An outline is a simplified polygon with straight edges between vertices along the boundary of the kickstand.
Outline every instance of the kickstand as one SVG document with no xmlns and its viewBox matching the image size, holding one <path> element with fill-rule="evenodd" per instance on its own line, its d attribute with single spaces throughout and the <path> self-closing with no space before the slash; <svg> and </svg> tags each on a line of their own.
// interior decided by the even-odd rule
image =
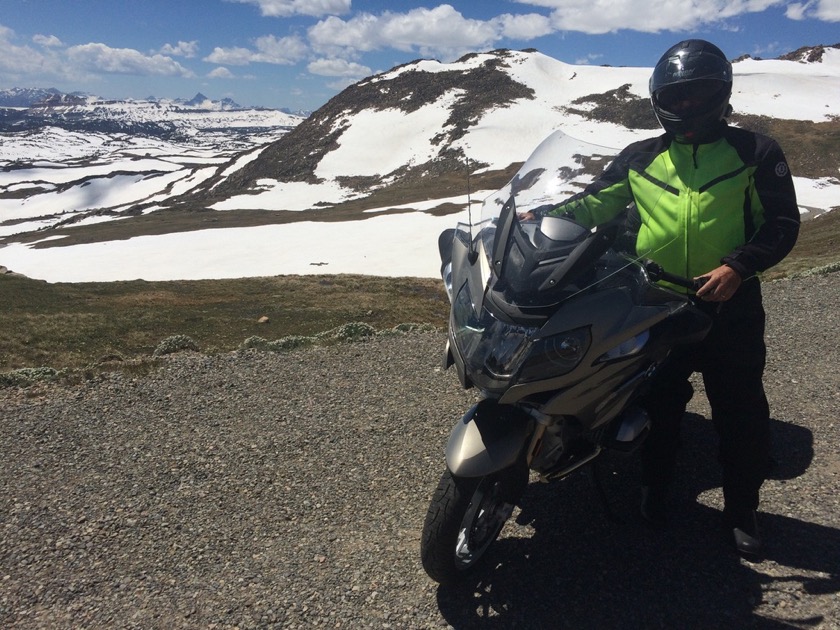
<svg viewBox="0 0 840 630">
<path fill-rule="evenodd" d="M 605 490 L 599 474 L 598 474 L 601 467 L 600 458 L 596 458 L 591 464 L 589 468 L 590 472 L 590 478 L 597 494 L 601 501 L 606 517 L 611 522 L 620 524 L 624 522 L 616 513 L 613 509 Z"/>
</svg>

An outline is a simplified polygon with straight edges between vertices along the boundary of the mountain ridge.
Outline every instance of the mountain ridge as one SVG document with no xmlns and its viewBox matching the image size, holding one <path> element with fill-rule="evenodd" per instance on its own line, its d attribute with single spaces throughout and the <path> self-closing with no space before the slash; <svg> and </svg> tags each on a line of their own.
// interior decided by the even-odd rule
<svg viewBox="0 0 840 630">
<path fill-rule="evenodd" d="M 384 186 L 400 187 L 423 178 L 462 170 L 468 157 L 474 169 L 504 168 L 524 157 L 521 153 L 507 163 L 494 165 L 479 155 L 468 155 L 466 136 L 491 124 L 486 121 L 503 109 L 514 109 L 527 101 L 540 101 L 538 117 L 573 120 L 579 128 L 595 122 L 615 127 L 618 145 L 629 135 L 626 131 L 652 133 L 659 129 L 647 96 L 648 69 L 571 66 L 542 55 L 537 50 L 515 51 L 502 49 L 483 53 L 471 53 L 448 65 L 430 60 L 418 60 L 362 80 L 341 92 L 290 132 L 263 149 L 256 158 L 226 178 L 209 179 L 185 197 L 173 200 L 173 204 L 197 202 L 211 204 L 251 191 L 265 190 L 266 182 L 321 184 L 330 179 L 353 193 L 376 191 Z M 792 119 L 771 116 L 742 97 L 742 80 L 749 90 L 763 89 L 767 99 L 778 99 L 769 86 L 756 85 L 753 74 L 773 63 L 775 73 L 790 69 L 778 64 L 817 65 L 825 62 L 840 80 L 840 44 L 831 46 L 804 47 L 771 61 L 747 58 L 736 61 L 735 95 L 736 111 L 730 121 L 776 137 L 787 150 L 796 171 L 806 177 L 836 177 L 840 160 L 840 107 L 835 106 L 823 120 Z M 415 140 L 419 144 L 425 142 L 435 149 L 386 173 L 326 173 L 323 165 L 334 152 L 340 151 L 358 118 L 396 110 L 406 117 L 449 98 L 439 129 Z M 583 91 L 579 96 L 571 87 L 584 72 L 599 72 L 605 77 L 600 91 Z M 744 77 L 738 77 L 739 68 L 746 68 Z M 821 148 L 816 159 L 813 145 Z"/>
</svg>

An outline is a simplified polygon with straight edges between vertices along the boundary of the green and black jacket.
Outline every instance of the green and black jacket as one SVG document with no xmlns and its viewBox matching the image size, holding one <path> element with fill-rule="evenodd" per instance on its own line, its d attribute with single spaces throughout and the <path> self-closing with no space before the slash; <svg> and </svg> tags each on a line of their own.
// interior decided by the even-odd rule
<svg viewBox="0 0 840 630">
<path fill-rule="evenodd" d="M 636 246 L 638 254 L 654 260 L 670 272 L 687 277 L 698 277 L 725 263 L 745 279 L 776 264 L 790 252 L 797 239 L 800 219 L 793 182 L 785 157 L 779 145 L 769 137 L 722 124 L 719 139 L 703 144 L 680 144 L 667 134 L 632 144 L 623 150 L 600 176 L 583 191 L 552 210 L 550 214 L 571 213 L 577 221 L 591 227 L 613 220 L 634 202 L 641 220 Z"/>
</svg>

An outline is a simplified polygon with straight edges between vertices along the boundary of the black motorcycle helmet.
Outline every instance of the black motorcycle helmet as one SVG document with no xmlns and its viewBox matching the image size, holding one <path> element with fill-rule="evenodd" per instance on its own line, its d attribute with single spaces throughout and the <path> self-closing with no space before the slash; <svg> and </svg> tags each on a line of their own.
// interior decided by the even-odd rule
<svg viewBox="0 0 840 630">
<path fill-rule="evenodd" d="M 680 142 L 707 142 L 718 136 L 721 121 L 731 114 L 730 98 L 732 87 L 732 67 L 722 51 L 716 46 L 704 40 L 692 39 L 678 43 L 665 52 L 656 65 L 650 79 L 649 88 L 654 112 L 663 129 L 674 136 Z"/>
</svg>

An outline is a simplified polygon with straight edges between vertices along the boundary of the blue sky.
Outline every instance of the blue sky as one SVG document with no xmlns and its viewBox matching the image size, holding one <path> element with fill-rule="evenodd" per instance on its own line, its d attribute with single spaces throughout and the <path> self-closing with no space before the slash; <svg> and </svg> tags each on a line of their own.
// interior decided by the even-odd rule
<svg viewBox="0 0 840 630">
<path fill-rule="evenodd" d="M 315 110 L 346 86 L 360 78 L 421 57 L 452 61 L 463 54 L 497 48 L 534 48 L 563 62 L 651 67 L 668 46 L 686 37 L 701 37 L 717 43 L 731 59 L 746 54 L 769 59 L 803 46 L 840 43 L 840 0 L 803 0 L 797 3 L 774 0 L 476 0 L 442 3 L 413 0 L 0 0 L 0 87 L 55 87 L 65 92 L 80 91 L 108 98 L 189 98 L 199 91 L 214 100 L 229 96 L 242 105 Z"/>
</svg>

